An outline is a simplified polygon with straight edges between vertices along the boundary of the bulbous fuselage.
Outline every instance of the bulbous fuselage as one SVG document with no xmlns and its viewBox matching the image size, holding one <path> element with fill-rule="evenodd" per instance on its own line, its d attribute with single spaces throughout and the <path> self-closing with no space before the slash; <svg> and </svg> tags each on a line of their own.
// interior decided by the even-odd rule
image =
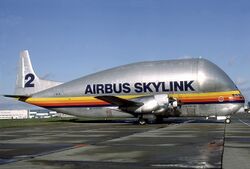
<svg viewBox="0 0 250 169">
<path fill-rule="evenodd" d="M 44 98 L 83 97 L 91 98 L 98 96 L 107 95 L 132 98 L 162 94 L 167 94 L 181 100 L 183 104 L 178 114 L 163 114 L 167 116 L 198 116 L 221 115 L 227 115 L 235 113 L 244 103 L 244 99 L 237 87 L 224 71 L 211 62 L 205 59 L 181 59 L 179 60 L 154 61 L 135 63 L 117 67 L 92 74 L 37 93 L 32 96 L 34 98 Z M 106 109 L 106 106 L 94 106 L 80 106 L 76 107 L 70 106 L 66 107 L 52 106 L 51 109 L 68 114 L 79 115 L 87 115 L 91 116 L 97 114 L 106 116 L 108 114 L 114 116 L 121 116 L 125 114 L 116 112 L 112 113 L 112 109 Z"/>
</svg>

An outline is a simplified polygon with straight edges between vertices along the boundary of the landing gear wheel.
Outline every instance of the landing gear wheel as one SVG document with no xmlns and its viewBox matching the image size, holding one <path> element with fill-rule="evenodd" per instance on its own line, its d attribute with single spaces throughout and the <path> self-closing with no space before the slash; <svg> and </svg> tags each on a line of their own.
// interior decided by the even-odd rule
<svg viewBox="0 0 250 169">
<path fill-rule="evenodd" d="M 230 124 L 231 123 L 231 119 L 230 118 L 226 118 L 225 121 L 226 124 Z"/>
<path fill-rule="evenodd" d="M 141 118 L 139 118 L 139 121 L 138 121 L 140 125 L 145 125 L 146 123 L 145 119 Z"/>
</svg>

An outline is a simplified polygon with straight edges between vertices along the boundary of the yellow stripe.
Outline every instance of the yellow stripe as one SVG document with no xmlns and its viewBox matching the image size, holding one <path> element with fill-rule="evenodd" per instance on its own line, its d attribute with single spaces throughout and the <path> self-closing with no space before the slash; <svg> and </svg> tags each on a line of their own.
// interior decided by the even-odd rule
<svg viewBox="0 0 250 169">
<path fill-rule="evenodd" d="M 61 97 L 45 98 L 29 98 L 25 101 L 28 102 L 40 102 L 47 101 L 45 102 L 54 101 L 93 101 L 98 100 L 100 99 L 96 99 L 95 96 L 83 96 L 81 97 Z M 125 95 L 120 96 L 116 96 L 118 97 L 126 99 L 129 99 L 142 96 L 146 96 L 144 95 Z"/>
</svg>

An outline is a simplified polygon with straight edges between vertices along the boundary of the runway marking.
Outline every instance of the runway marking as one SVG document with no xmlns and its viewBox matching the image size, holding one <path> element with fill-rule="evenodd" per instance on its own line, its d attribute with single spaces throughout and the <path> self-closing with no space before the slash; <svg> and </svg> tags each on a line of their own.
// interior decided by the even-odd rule
<svg viewBox="0 0 250 169">
<path fill-rule="evenodd" d="M 250 127 L 250 124 L 249 124 L 245 122 L 240 119 L 238 119 L 239 121 L 246 125 Z"/>
<path fill-rule="evenodd" d="M 172 168 L 193 168 L 197 169 L 204 168 L 212 168 L 216 167 L 206 162 L 201 162 L 196 165 L 191 165 L 193 164 L 188 165 L 187 163 L 187 165 L 183 164 L 153 164 L 150 166 L 154 167 L 161 168 L 167 168 L 165 167 Z"/>
</svg>

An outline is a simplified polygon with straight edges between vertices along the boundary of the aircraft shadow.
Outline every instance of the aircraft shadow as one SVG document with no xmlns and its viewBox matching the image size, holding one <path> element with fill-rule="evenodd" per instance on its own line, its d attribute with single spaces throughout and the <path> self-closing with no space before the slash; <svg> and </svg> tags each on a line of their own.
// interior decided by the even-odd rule
<svg viewBox="0 0 250 169">
<path fill-rule="evenodd" d="M 57 122 L 74 123 L 118 123 L 129 124 L 133 124 L 137 125 L 138 124 L 138 120 L 136 118 L 124 119 L 82 119 L 75 118 L 71 119 L 60 119 L 56 121 L 51 121 L 53 122 Z M 200 119 L 184 118 L 164 118 L 163 121 L 159 122 L 152 120 L 147 121 L 147 123 L 151 125 L 156 124 L 173 124 L 190 123 L 225 123 L 222 121 L 213 120 L 209 120 L 198 118 Z"/>
</svg>

